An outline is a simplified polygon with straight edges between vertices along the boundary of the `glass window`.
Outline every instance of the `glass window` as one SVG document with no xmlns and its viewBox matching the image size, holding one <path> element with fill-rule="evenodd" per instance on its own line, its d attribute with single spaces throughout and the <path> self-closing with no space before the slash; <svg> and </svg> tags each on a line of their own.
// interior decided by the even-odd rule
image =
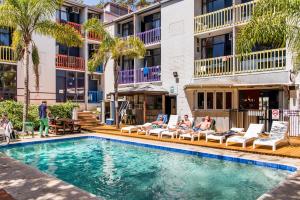
<svg viewBox="0 0 300 200">
<path fill-rule="evenodd" d="M 133 22 L 127 22 L 129 23 L 122 24 L 122 37 L 130 36 L 133 35 Z"/>
<path fill-rule="evenodd" d="M 157 13 L 147 16 L 144 17 L 144 25 L 141 25 L 145 27 L 142 27 L 142 31 L 147 31 L 152 29 L 159 28 L 161 25 L 161 15 L 160 13 Z"/>
<path fill-rule="evenodd" d="M 207 109 L 214 109 L 214 93 L 212 92 L 207 92 Z"/>
<path fill-rule="evenodd" d="M 223 35 L 207 38 L 202 39 L 201 45 L 202 47 L 202 52 L 201 56 L 203 59 L 208 58 L 225 56 L 230 55 L 232 54 L 231 41 L 232 43 L 230 34 L 227 34 Z"/>
<path fill-rule="evenodd" d="M 11 99 L 16 100 L 17 90 L 17 66 L 14 65 L 0 64 L 0 100 L 2 100 Z"/>
<path fill-rule="evenodd" d="M 0 27 L 0 46 L 10 46 L 12 41 L 10 40 L 12 40 L 11 36 L 11 32 L 7 29 L 2 28 L 2 30 Z"/>
<path fill-rule="evenodd" d="M 145 61 L 144 65 L 149 67 L 156 66 L 160 66 L 161 64 L 161 50 L 159 47 L 158 49 L 148 50 L 147 51 L 147 55 L 145 57 Z"/>
<path fill-rule="evenodd" d="M 226 92 L 225 96 L 226 94 L 226 100 L 225 98 L 226 102 L 226 109 L 232 109 L 232 93 L 230 92 Z"/>
<path fill-rule="evenodd" d="M 203 9 L 203 13 L 207 13 L 212 12 L 228 7 L 232 6 L 232 0 L 202 0 Z"/>
<path fill-rule="evenodd" d="M 223 92 L 217 92 L 216 95 L 216 109 L 223 109 Z"/>
<path fill-rule="evenodd" d="M 123 57 L 122 58 L 122 70 L 130 70 L 134 69 L 134 60 L 126 56 L 125 56 Z"/>
<path fill-rule="evenodd" d="M 199 92 L 198 95 L 198 109 L 204 109 L 204 92 Z"/>
</svg>

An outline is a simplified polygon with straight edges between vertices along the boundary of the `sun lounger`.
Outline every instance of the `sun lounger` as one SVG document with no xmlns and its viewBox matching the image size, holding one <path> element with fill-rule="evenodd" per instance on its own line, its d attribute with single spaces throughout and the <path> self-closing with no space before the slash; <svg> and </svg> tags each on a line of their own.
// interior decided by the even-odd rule
<svg viewBox="0 0 300 200">
<path fill-rule="evenodd" d="M 137 132 L 138 130 L 138 126 L 126 126 L 128 127 L 124 127 L 121 129 L 121 133 L 128 132 L 130 134 L 133 132 Z"/>
<path fill-rule="evenodd" d="M 231 128 L 229 131 L 221 133 L 211 132 L 207 132 L 206 135 L 206 142 L 208 142 L 208 140 L 217 140 L 222 144 L 225 139 L 230 136 L 235 135 L 233 134 L 238 133 L 244 131 L 244 128 Z"/>
<path fill-rule="evenodd" d="M 276 149 L 277 144 L 282 143 L 280 142 L 285 142 L 287 139 L 286 134 L 287 136 L 288 128 L 288 122 L 282 121 L 273 121 L 270 133 L 268 138 L 260 138 L 256 139 L 253 143 L 253 148 L 255 148 L 257 146 L 255 145 L 271 146 L 273 151 L 277 150 Z"/>
<path fill-rule="evenodd" d="M 177 138 L 179 134 L 178 131 L 179 130 L 171 129 L 172 130 L 168 130 L 161 132 L 162 133 L 157 136 L 162 138 L 164 136 L 170 136 L 173 140 L 175 136 L 175 138 Z M 194 122 L 194 119 L 193 118 L 189 118 L 189 121 L 190 119 L 192 126 Z M 180 129 L 180 128 L 181 127 L 177 128 Z"/>
<path fill-rule="evenodd" d="M 151 129 L 148 131 L 148 135 L 158 135 L 162 133 L 164 131 L 166 131 L 170 129 L 175 129 L 177 125 L 179 117 L 178 115 L 171 115 L 168 123 L 166 128 L 157 128 Z"/>
<path fill-rule="evenodd" d="M 243 135 L 237 135 L 230 137 L 226 140 L 226 146 L 228 146 L 228 143 L 241 143 L 243 148 L 245 148 L 247 143 L 254 140 L 259 137 L 259 134 L 263 131 L 264 125 L 265 124 L 250 124 L 248 129 L 247 132 Z"/>
</svg>

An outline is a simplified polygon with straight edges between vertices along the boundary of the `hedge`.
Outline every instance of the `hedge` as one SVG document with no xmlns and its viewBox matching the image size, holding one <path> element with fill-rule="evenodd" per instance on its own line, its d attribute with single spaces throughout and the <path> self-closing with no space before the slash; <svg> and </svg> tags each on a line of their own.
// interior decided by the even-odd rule
<svg viewBox="0 0 300 200">
<path fill-rule="evenodd" d="M 12 122 L 15 129 L 20 130 L 22 129 L 23 106 L 23 103 L 10 100 L 6 100 L 8 101 L 4 101 L 0 102 L 0 115 L 4 114 L 2 113 L 7 113 L 10 120 Z M 63 118 L 71 118 L 72 116 L 72 111 L 74 107 L 78 107 L 78 104 L 70 102 L 59 104 L 49 106 L 50 113 L 51 112 L 54 117 Z M 29 122 L 33 122 L 36 130 L 39 126 L 39 123 L 38 106 L 36 105 L 30 105 L 29 107 L 28 120 Z"/>
</svg>

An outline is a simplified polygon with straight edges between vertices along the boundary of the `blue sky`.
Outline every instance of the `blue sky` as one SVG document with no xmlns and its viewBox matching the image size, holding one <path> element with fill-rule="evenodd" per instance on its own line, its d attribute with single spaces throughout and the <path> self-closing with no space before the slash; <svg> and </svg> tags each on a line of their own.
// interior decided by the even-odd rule
<svg viewBox="0 0 300 200">
<path fill-rule="evenodd" d="M 98 0 L 84 0 L 85 3 L 89 5 L 94 5 L 98 3 Z"/>
</svg>

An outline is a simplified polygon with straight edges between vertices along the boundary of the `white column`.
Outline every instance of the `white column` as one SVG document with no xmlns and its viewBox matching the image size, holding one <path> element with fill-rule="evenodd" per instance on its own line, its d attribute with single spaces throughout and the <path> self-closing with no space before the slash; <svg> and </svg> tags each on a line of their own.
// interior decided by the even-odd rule
<svg viewBox="0 0 300 200">
<path fill-rule="evenodd" d="M 85 39 L 84 42 L 82 49 L 83 51 L 83 55 L 85 62 L 85 99 L 85 110 L 89 109 L 88 108 L 88 69 L 87 65 L 88 61 L 88 47 L 87 34 L 85 31 L 84 36 Z M 86 6 L 83 10 L 82 21 L 83 23 L 87 21 L 88 17 L 88 9 Z"/>
</svg>

